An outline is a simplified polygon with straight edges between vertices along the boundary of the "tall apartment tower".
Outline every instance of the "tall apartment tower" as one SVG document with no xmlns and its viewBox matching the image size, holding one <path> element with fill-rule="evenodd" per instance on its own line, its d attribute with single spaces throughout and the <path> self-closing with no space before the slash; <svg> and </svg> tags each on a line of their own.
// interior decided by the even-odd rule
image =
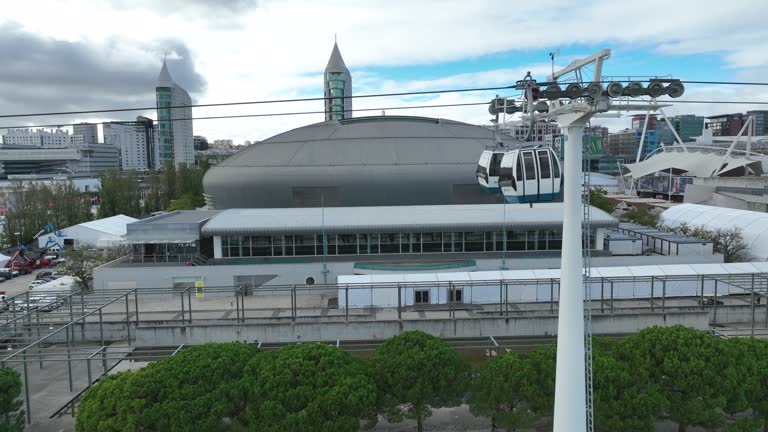
<svg viewBox="0 0 768 432">
<path fill-rule="evenodd" d="M 194 162 L 194 150 L 191 99 L 188 93 L 180 86 L 174 83 L 164 60 L 156 85 L 156 100 L 158 131 L 156 155 L 155 159 L 157 168 L 162 167 L 166 162 L 170 162 L 177 166 L 182 163 L 192 166 Z M 180 108 L 171 108 L 171 107 L 185 106 Z"/>
<path fill-rule="evenodd" d="M 81 123 L 73 125 L 73 144 L 77 145 L 84 144 L 95 144 L 99 142 L 98 139 L 97 125 L 93 123 Z"/>
<path fill-rule="evenodd" d="M 352 117 L 352 77 L 344 62 L 339 50 L 337 43 L 335 42 L 329 61 L 325 69 L 324 78 L 325 116 L 325 121 L 334 120 L 339 120 Z"/>
<path fill-rule="evenodd" d="M 121 170 L 148 170 L 155 166 L 154 158 L 156 153 L 155 148 L 155 127 L 153 120 L 139 115 L 135 121 L 115 122 L 103 124 L 104 144 L 114 145 L 120 149 Z"/>
</svg>

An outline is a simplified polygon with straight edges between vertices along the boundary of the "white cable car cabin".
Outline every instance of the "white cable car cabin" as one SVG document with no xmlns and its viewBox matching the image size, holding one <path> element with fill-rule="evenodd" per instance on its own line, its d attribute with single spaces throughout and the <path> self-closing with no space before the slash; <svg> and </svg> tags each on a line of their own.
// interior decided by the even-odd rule
<svg viewBox="0 0 768 432">
<path fill-rule="evenodd" d="M 560 195 L 562 182 L 560 160 L 551 148 L 515 149 L 504 154 L 501 164 L 500 176 L 498 183 L 506 202 L 511 203 L 529 203 L 543 201 L 553 201 Z"/>
<path fill-rule="evenodd" d="M 506 151 L 502 150 L 485 150 L 482 153 L 477 166 L 476 175 L 479 183 L 482 189 L 488 192 L 497 193 L 500 191 L 498 183 L 502 160 Z"/>
</svg>

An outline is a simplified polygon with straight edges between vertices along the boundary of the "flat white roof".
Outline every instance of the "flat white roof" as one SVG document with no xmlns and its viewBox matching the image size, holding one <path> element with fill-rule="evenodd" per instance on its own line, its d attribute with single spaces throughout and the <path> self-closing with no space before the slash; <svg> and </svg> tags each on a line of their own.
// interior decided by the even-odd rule
<svg viewBox="0 0 768 432">
<path fill-rule="evenodd" d="M 505 204 L 448 205 L 354 207 L 255 209 L 234 209 L 224 210 L 214 216 L 201 228 L 204 236 L 228 235 L 305 233 L 314 235 L 322 230 L 333 233 L 473 231 L 512 229 L 554 229 L 563 225 L 563 203 L 538 203 L 531 206 L 524 204 Z M 593 207 L 590 214 L 590 222 L 593 227 L 610 227 L 619 224 L 615 218 L 603 211 Z"/>
<path fill-rule="evenodd" d="M 559 279 L 560 275 L 560 269 L 543 269 L 539 270 L 514 270 L 442 273 L 396 274 L 347 275 L 338 275 L 337 280 L 338 284 L 376 284 L 406 282 L 460 282 L 508 280 L 540 280 Z M 664 265 L 613 267 L 601 267 L 591 268 L 591 278 L 621 278 L 644 277 L 656 276 L 660 277 L 669 276 L 723 275 L 761 273 L 768 273 L 768 262 L 752 262 L 748 263 L 719 263 Z"/>
</svg>

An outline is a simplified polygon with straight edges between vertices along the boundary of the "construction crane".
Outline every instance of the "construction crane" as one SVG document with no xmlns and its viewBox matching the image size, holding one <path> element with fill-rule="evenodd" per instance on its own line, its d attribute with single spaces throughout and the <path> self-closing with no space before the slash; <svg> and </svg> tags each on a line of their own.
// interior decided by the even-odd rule
<svg viewBox="0 0 768 432">
<path fill-rule="evenodd" d="M 5 263 L 4 268 L 11 268 L 15 262 L 19 262 L 23 263 L 25 267 L 32 269 L 37 268 L 40 264 L 45 265 L 49 263 L 43 262 L 45 254 L 48 250 L 57 245 L 55 241 L 48 241 L 46 245 L 41 249 L 36 251 L 38 257 L 34 258 L 27 257 L 27 253 L 30 247 L 39 237 L 47 232 L 53 233 L 58 232 L 53 225 L 49 223 L 39 231 L 27 242 L 23 244 L 19 244 L 13 256 Z"/>
</svg>

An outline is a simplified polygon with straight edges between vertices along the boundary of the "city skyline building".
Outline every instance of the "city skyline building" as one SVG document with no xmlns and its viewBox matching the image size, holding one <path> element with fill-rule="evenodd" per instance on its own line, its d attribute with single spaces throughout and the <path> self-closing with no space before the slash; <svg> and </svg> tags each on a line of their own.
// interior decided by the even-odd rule
<svg viewBox="0 0 768 432">
<path fill-rule="evenodd" d="M 72 142 L 72 136 L 68 131 L 60 129 L 51 130 L 47 130 L 40 128 L 37 129 L 23 128 L 17 129 L 9 129 L 2 135 L 3 145 L 8 146 L 25 146 L 43 148 L 62 148 L 69 147 Z"/>
<path fill-rule="evenodd" d="M 104 144 L 114 145 L 120 149 L 121 170 L 146 170 L 155 166 L 155 155 L 156 139 L 155 132 L 156 128 L 153 120 L 139 115 L 135 121 L 121 122 L 112 122 L 103 125 Z"/>
<path fill-rule="evenodd" d="M 76 145 L 87 144 L 94 144 L 99 143 L 98 136 L 98 131 L 97 124 L 93 123 L 79 123 L 73 125 L 72 144 Z"/>
<path fill-rule="evenodd" d="M 167 64 L 164 58 L 156 84 L 156 99 L 158 131 L 155 165 L 158 168 L 169 162 L 177 166 L 182 163 L 192 166 L 194 162 L 194 148 L 191 100 L 190 96 L 184 89 L 174 82 L 168 70 Z"/>
<path fill-rule="evenodd" d="M 324 73 L 325 120 L 342 120 L 352 117 L 352 78 L 350 73 L 343 60 L 336 42 L 334 42 L 334 46 Z"/>
</svg>

